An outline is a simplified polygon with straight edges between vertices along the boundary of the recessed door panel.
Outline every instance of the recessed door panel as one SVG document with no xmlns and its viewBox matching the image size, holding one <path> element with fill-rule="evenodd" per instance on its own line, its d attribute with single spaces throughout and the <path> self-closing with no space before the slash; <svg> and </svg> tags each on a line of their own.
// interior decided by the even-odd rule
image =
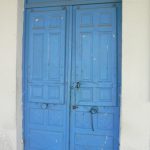
<svg viewBox="0 0 150 150">
<path fill-rule="evenodd" d="M 64 102 L 64 90 L 65 68 L 65 34 L 66 14 L 65 10 L 58 10 L 60 11 L 53 10 L 55 11 L 47 12 L 43 12 L 39 13 L 39 12 L 35 13 L 35 12 L 30 14 L 31 26 L 30 24 L 29 55 L 28 73 L 29 89 L 28 87 L 29 93 L 29 101 L 32 102 L 45 102 L 55 104 L 63 104 Z"/>
<path fill-rule="evenodd" d="M 113 106 L 117 105 L 116 104 L 116 51 L 117 53 L 116 44 L 116 8 L 95 8 L 95 9 L 82 7 L 76 11 L 76 28 L 75 26 L 76 34 L 76 49 L 75 56 L 76 54 L 75 65 L 75 82 L 80 82 L 81 87 L 76 94 L 76 105 L 80 105 Z"/>
</svg>

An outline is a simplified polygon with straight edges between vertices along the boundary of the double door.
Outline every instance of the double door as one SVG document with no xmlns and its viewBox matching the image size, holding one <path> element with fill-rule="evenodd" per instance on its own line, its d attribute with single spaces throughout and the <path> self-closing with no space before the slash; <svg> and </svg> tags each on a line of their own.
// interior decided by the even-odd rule
<svg viewBox="0 0 150 150">
<path fill-rule="evenodd" d="M 119 150 L 119 114 L 118 91 L 118 58 L 117 13 L 117 7 L 112 4 L 98 4 L 94 5 L 84 5 L 61 7 L 34 8 L 26 11 L 26 31 L 24 61 L 25 65 L 24 100 L 24 126 L 25 150 Z"/>
</svg>

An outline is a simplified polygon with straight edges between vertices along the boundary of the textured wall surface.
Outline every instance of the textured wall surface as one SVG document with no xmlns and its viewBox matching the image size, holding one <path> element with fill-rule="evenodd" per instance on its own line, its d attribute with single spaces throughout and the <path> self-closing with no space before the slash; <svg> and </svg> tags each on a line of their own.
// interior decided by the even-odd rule
<svg viewBox="0 0 150 150">
<path fill-rule="evenodd" d="M 16 148 L 16 53 L 17 33 L 17 1 L 15 0 L 1 0 L 0 9 L 0 149 L 3 150 L 15 150 Z"/>
<path fill-rule="evenodd" d="M 17 150 L 21 150 L 23 149 L 22 134 L 23 133 L 22 130 L 22 92 L 23 94 L 22 89 L 22 51 L 23 31 L 24 9 L 24 0 L 18 0 L 17 11 L 18 11 L 17 16 L 17 44 L 16 63 L 16 118 L 17 138 Z"/>
<path fill-rule="evenodd" d="M 123 53 L 122 76 L 122 99 L 121 120 L 121 150 L 150 150 L 150 0 L 123 0 Z"/>
<path fill-rule="evenodd" d="M 122 82 L 122 97 L 121 120 L 121 150 L 150 150 L 150 81 L 150 0 L 123 0 L 123 52 L 122 75 L 123 75 Z M 21 122 L 22 118 L 21 109 L 21 59 L 22 36 L 23 16 L 22 14 L 23 10 L 23 0 L 1 0 L 0 11 L 0 80 L 0 150 L 22 150 L 21 137 L 22 132 L 21 127 Z"/>
<path fill-rule="evenodd" d="M 19 63 L 17 63 L 17 55 L 20 50 L 21 53 L 21 41 L 22 31 L 21 33 L 22 27 L 22 21 L 21 17 L 22 7 L 23 1 L 19 0 L 19 4 L 16 0 L 1 0 L 0 3 L 0 150 L 16 150 L 17 148 L 17 125 L 20 132 L 19 125 L 20 124 L 16 125 L 16 123 L 17 117 L 20 121 L 20 119 L 16 113 L 20 106 L 16 107 L 18 103 L 16 99 L 19 101 L 19 95 L 22 95 L 16 92 L 18 88 L 17 87 L 21 85 L 18 83 L 16 87 L 16 70 L 16 69 Z M 21 54 L 19 57 L 21 58 Z M 19 133 L 18 136 L 19 138 Z"/>
</svg>

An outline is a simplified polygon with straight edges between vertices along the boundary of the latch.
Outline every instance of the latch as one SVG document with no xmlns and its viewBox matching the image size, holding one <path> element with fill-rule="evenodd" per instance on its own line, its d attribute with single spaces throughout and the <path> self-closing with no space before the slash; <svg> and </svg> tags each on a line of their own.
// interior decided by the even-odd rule
<svg viewBox="0 0 150 150">
<path fill-rule="evenodd" d="M 75 89 L 79 89 L 81 85 L 81 83 L 79 81 L 77 82 L 72 85 L 72 89 L 77 88 Z"/>
<path fill-rule="evenodd" d="M 89 111 L 91 115 L 91 123 L 92 131 L 94 131 L 94 120 L 93 115 L 98 113 L 98 107 L 91 107 L 90 111 Z"/>
<path fill-rule="evenodd" d="M 72 108 L 73 109 L 77 109 L 79 107 L 77 105 L 73 105 Z"/>
</svg>

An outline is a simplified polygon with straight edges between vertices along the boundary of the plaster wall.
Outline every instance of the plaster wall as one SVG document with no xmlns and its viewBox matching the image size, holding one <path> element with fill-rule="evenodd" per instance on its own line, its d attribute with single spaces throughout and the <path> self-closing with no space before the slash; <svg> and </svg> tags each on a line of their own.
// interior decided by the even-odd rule
<svg viewBox="0 0 150 150">
<path fill-rule="evenodd" d="M 123 31 L 122 38 L 123 36 L 122 47 L 122 92 L 121 121 L 121 150 L 150 150 L 150 0 L 123 0 Z"/>
<path fill-rule="evenodd" d="M 121 146 L 120 150 L 150 150 L 150 0 L 123 0 L 123 41 L 122 45 L 123 49 L 122 66 L 122 86 L 121 119 L 121 131 L 120 140 Z M 0 150 L 22 150 L 22 124 L 21 126 L 22 118 L 22 110 L 21 112 L 22 104 L 22 97 L 21 84 L 22 70 L 21 63 L 22 49 L 23 17 L 23 0 L 1 0 L 0 11 Z"/>
<path fill-rule="evenodd" d="M 23 13 L 23 1 L 21 0 L 1 0 L 0 3 L 0 150 L 15 150 L 17 149 L 17 143 L 20 143 L 20 145 L 18 144 L 20 146 L 21 146 L 21 129 L 20 127 L 21 121 L 21 109 L 20 111 L 21 106 L 20 101 L 21 103 L 21 63 L 22 37 Z M 21 147 L 20 147 L 18 147 L 18 150 L 21 150 Z"/>
</svg>

